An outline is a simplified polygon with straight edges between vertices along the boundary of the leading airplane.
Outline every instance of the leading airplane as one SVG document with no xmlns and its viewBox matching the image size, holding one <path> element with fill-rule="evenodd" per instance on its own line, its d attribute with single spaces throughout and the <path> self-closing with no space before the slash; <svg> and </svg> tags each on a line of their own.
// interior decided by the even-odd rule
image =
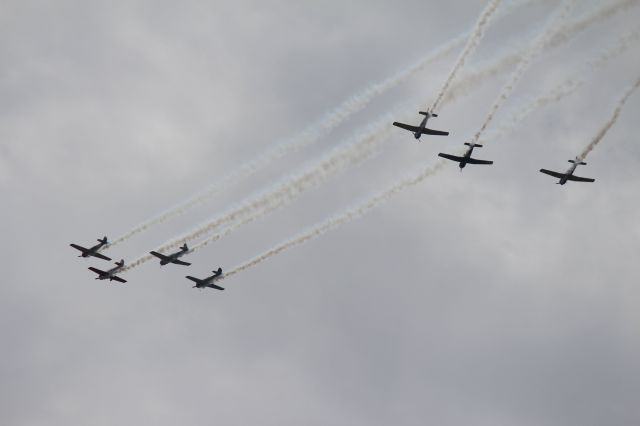
<svg viewBox="0 0 640 426">
<path fill-rule="evenodd" d="M 540 169 L 540 172 L 560 179 L 556 184 L 564 185 L 567 181 L 588 182 L 593 182 L 596 180 L 591 178 L 578 177 L 573 174 L 576 169 L 578 165 L 584 165 L 588 164 L 584 162 L 578 157 L 576 157 L 575 160 L 568 160 L 572 165 L 565 173 L 561 173 L 548 170 L 544 169 Z"/>
<path fill-rule="evenodd" d="M 99 250 L 108 244 L 106 235 L 103 239 L 98 239 L 99 244 L 89 248 L 86 248 L 73 243 L 69 245 L 82 253 L 78 257 L 94 257 L 109 261 L 113 260 L 105 255 L 99 253 Z"/>
<path fill-rule="evenodd" d="M 471 157 L 474 147 L 483 147 L 483 145 L 474 143 L 465 143 L 465 145 L 469 147 L 465 153 L 462 157 L 443 153 L 439 153 L 438 156 L 449 160 L 458 162 L 461 170 L 468 164 L 488 165 L 493 164 L 493 161 L 475 159 Z"/>
<path fill-rule="evenodd" d="M 179 260 L 180 257 L 190 252 L 186 243 L 178 250 L 180 251 L 167 255 L 162 254 L 155 251 L 151 251 L 150 254 L 160 259 L 160 265 L 165 265 L 169 263 L 173 263 L 174 264 L 188 266 L 192 264 L 190 263 Z"/>
<path fill-rule="evenodd" d="M 192 288 L 212 288 L 220 290 L 224 290 L 225 289 L 212 283 L 222 278 L 222 268 L 219 267 L 217 271 L 213 271 L 214 275 L 203 279 L 199 279 L 191 276 L 186 276 L 186 278 L 196 283 L 196 285 Z"/>
<path fill-rule="evenodd" d="M 434 130 L 426 128 L 427 121 L 432 117 L 436 117 L 439 115 L 429 112 L 422 112 L 422 111 L 418 113 L 425 116 L 419 126 L 414 126 L 402 123 L 396 122 L 392 123 L 395 126 L 409 131 L 415 134 L 414 135 L 415 139 L 419 140 L 423 134 L 445 136 L 449 135 L 449 132 Z"/>
<path fill-rule="evenodd" d="M 127 281 L 120 277 L 116 275 L 124 266 L 124 260 L 119 261 L 121 262 L 116 262 L 117 267 L 104 271 L 93 267 L 89 267 L 88 269 L 98 274 L 98 278 L 97 276 L 96 279 L 101 280 L 109 279 L 111 281 L 115 280 L 121 283 L 126 283 Z"/>
</svg>

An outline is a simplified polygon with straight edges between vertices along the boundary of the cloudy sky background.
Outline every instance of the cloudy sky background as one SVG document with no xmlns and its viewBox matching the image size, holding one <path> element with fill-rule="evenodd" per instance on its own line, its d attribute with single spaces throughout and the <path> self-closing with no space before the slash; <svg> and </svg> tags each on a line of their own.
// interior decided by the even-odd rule
<svg viewBox="0 0 640 426">
<path fill-rule="evenodd" d="M 225 292 L 193 290 L 183 275 L 203 276 L 219 266 L 227 269 L 354 203 L 420 165 L 434 162 L 438 151 L 454 152 L 477 131 L 508 73 L 487 80 L 457 102 L 447 105 L 430 125 L 452 131 L 448 138 L 424 138 L 421 144 L 398 129 L 375 158 L 303 195 L 293 204 L 246 227 L 190 257 L 191 268 L 162 267 L 150 262 L 126 275 L 129 283 L 121 286 L 95 281 L 87 266 L 107 267 L 105 262 L 78 259 L 68 243 L 88 244 L 105 234 L 113 238 L 209 184 L 268 147 L 296 133 L 353 94 L 403 68 L 473 25 L 485 1 L 275 1 L 27 1 L 4 1 L 0 15 L 0 188 L 3 198 L 0 304 L 0 420 L 7 425 L 203 424 L 414 425 L 630 425 L 640 419 L 640 323 L 637 261 L 640 257 L 638 112 L 640 95 L 631 97 L 617 124 L 577 174 L 597 178 L 595 184 L 554 185 L 554 180 L 537 172 L 540 167 L 563 171 L 607 119 L 619 97 L 639 76 L 637 44 L 594 74 L 582 91 L 538 111 L 504 139 L 489 141 L 475 156 L 496 161 L 492 167 L 469 167 L 461 174 L 455 164 L 364 217 L 224 282 Z M 457 51 L 379 99 L 317 144 L 279 161 L 253 178 L 227 189 L 213 202 L 112 249 L 109 256 L 131 260 L 287 174 L 339 143 L 398 102 L 422 110 L 431 102 L 456 57 Z M 495 120 L 496 125 L 530 99 L 570 77 L 598 52 L 635 27 L 640 17 L 638 1 L 617 1 L 631 6 L 538 58 Z M 519 40 L 532 39 L 558 2 L 538 1 L 493 25 L 468 65 L 484 63 Z M 572 20 L 605 2 L 580 0 Z"/>
</svg>

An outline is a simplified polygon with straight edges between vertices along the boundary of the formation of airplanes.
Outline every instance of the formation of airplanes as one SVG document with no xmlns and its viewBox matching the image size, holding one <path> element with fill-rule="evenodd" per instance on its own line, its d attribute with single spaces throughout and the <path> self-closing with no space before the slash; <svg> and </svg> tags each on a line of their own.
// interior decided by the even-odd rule
<svg viewBox="0 0 640 426">
<path fill-rule="evenodd" d="M 429 118 L 439 116 L 431 111 L 426 112 L 420 111 L 419 114 L 426 116 L 418 126 L 414 126 L 398 122 L 393 122 L 393 125 L 413 133 L 415 138 L 419 140 L 422 135 L 429 135 L 448 136 L 449 132 L 430 129 L 426 127 Z M 463 144 L 468 147 L 465 153 L 461 156 L 443 153 L 439 153 L 438 156 L 445 159 L 459 163 L 459 167 L 461 171 L 467 164 L 486 165 L 491 165 L 494 161 L 476 159 L 471 157 L 474 149 L 483 147 L 483 145 L 473 142 Z M 545 169 L 540 169 L 540 172 L 559 179 L 558 184 L 563 185 L 568 181 L 581 182 L 593 182 L 596 180 L 591 178 L 578 177 L 573 174 L 578 165 L 587 165 L 578 156 L 573 160 L 568 160 L 573 165 L 564 173 L 556 172 Z"/>
<path fill-rule="evenodd" d="M 420 124 L 416 126 L 394 121 L 393 125 L 402 129 L 412 132 L 416 140 L 420 140 L 422 135 L 448 136 L 450 132 L 430 129 L 426 127 L 429 118 L 439 116 L 431 111 L 425 112 L 421 111 L 418 113 L 424 116 Z M 474 149 L 483 146 L 474 142 L 463 143 L 468 147 L 462 156 L 444 153 L 438 153 L 439 157 L 458 163 L 461 171 L 469 164 L 480 165 L 491 165 L 494 161 L 477 159 L 472 157 Z M 580 157 L 568 161 L 572 164 L 566 172 L 562 173 L 540 168 L 540 172 L 559 179 L 558 184 L 563 185 L 569 181 L 578 182 L 594 182 L 595 179 L 576 176 L 574 172 L 579 165 L 587 165 Z M 99 243 L 88 248 L 73 243 L 69 245 L 80 252 L 79 257 L 88 258 L 93 257 L 111 262 L 111 258 L 100 252 L 109 246 L 107 236 L 97 240 Z M 179 259 L 188 254 L 190 250 L 186 243 L 177 251 L 170 254 L 165 254 L 154 251 L 148 252 L 158 259 L 161 266 L 172 264 L 190 267 L 191 263 Z M 94 267 L 87 268 L 98 275 L 95 279 L 114 281 L 124 283 L 128 282 L 117 275 L 125 269 L 124 259 L 114 263 L 116 266 L 105 271 Z M 192 287 L 200 289 L 207 288 L 225 290 L 214 283 L 224 277 L 222 268 L 217 268 L 212 275 L 202 279 L 191 276 L 184 277 L 196 284 Z"/>
<path fill-rule="evenodd" d="M 70 244 L 71 247 L 81 252 L 80 257 L 86 258 L 93 257 L 109 261 L 112 259 L 99 252 L 108 246 L 108 240 L 106 236 L 97 240 L 99 244 L 86 248 L 77 244 Z M 152 250 L 150 254 L 159 259 L 161 267 L 170 263 L 178 265 L 189 266 L 192 264 L 181 260 L 179 258 L 189 253 L 189 249 L 186 243 L 176 252 L 166 255 Z M 125 268 L 125 261 L 123 259 L 118 262 L 114 262 L 116 266 L 105 271 L 94 267 L 87 268 L 97 274 L 96 280 L 104 280 L 115 281 L 121 283 L 125 283 L 128 281 L 117 275 Z M 220 290 L 225 289 L 213 283 L 223 278 L 222 268 L 218 268 L 211 277 L 200 279 L 190 276 L 185 277 L 197 284 L 192 288 L 210 288 Z"/>
</svg>

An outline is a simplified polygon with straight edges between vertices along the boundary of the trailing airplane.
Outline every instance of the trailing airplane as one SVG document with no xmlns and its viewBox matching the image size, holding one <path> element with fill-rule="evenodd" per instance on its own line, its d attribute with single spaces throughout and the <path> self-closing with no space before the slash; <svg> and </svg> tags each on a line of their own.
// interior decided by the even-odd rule
<svg viewBox="0 0 640 426">
<path fill-rule="evenodd" d="M 419 126 L 414 126 L 402 123 L 396 122 L 392 123 L 395 126 L 409 131 L 415 134 L 414 135 L 415 139 L 419 140 L 423 134 L 445 136 L 449 135 L 449 132 L 434 130 L 426 128 L 427 121 L 432 117 L 436 117 L 439 115 L 429 112 L 422 112 L 422 111 L 418 113 L 425 116 Z"/>
<path fill-rule="evenodd" d="M 173 253 L 169 255 L 164 255 L 155 251 L 151 251 L 150 254 L 160 259 L 160 265 L 165 265 L 169 263 L 173 263 L 174 264 L 188 266 L 192 263 L 185 262 L 178 259 L 189 252 L 187 244 L 185 243 L 178 252 Z"/>
<path fill-rule="evenodd" d="M 99 253 L 99 250 L 108 244 L 106 235 L 103 239 L 98 239 L 99 244 L 89 248 L 86 248 L 73 243 L 69 245 L 83 253 L 78 257 L 94 257 L 109 261 L 113 260 L 105 255 Z"/>
<path fill-rule="evenodd" d="M 101 280 L 109 279 L 111 281 L 115 280 L 122 283 L 126 283 L 127 281 L 120 277 L 116 276 L 117 272 L 119 272 L 124 266 L 124 260 L 119 261 L 121 262 L 116 262 L 117 267 L 107 270 L 109 271 L 103 271 L 99 269 L 93 267 L 89 267 L 88 269 L 98 274 L 98 278 L 97 276 L 96 279 Z"/>
<path fill-rule="evenodd" d="M 461 170 L 468 164 L 488 165 L 493 164 L 493 161 L 475 159 L 471 157 L 474 147 L 483 147 L 483 145 L 474 143 L 465 143 L 465 145 L 469 147 L 465 153 L 462 157 L 443 153 L 439 153 L 438 156 L 447 159 L 458 162 Z"/>
<path fill-rule="evenodd" d="M 565 173 L 561 173 L 548 170 L 544 169 L 540 169 L 540 172 L 561 179 L 556 184 L 564 185 L 567 181 L 586 182 L 594 182 L 596 179 L 580 177 L 573 175 L 578 165 L 584 165 L 588 164 L 584 162 L 578 157 L 576 157 L 575 160 L 568 160 L 572 165 Z"/>
<path fill-rule="evenodd" d="M 222 278 L 222 268 L 219 267 L 217 271 L 213 271 L 214 275 L 203 279 L 199 279 L 191 276 L 186 276 L 186 278 L 196 283 L 196 285 L 192 288 L 212 288 L 220 290 L 224 290 L 225 289 L 212 283 Z"/>
</svg>

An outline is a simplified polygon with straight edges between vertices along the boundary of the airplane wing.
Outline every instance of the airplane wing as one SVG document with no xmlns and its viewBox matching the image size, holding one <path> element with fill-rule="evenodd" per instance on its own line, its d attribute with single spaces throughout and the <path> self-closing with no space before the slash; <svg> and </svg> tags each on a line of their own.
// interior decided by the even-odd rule
<svg viewBox="0 0 640 426">
<path fill-rule="evenodd" d="M 434 135 L 438 135 L 445 136 L 449 135 L 449 132 L 442 131 L 425 128 L 425 129 L 420 132 L 423 134 Z"/>
<path fill-rule="evenodd" d="M 567 179 L 572 181 L 585 182 L 594 182 L 595 180 L 596 179 L 580 177 L 574 175 L 570 175 Z"/>
<path fill-rule="evenodd" d="M 88 251 L 87 249 L 76 244 L 72 244 L 74 243 L 70 244 L 71 247 L 80 251 L 84 254 L 84 253 Z"/>
<path fill-rule="evenodd" d="M 472 164 L 484 164 L 488 165 L 489 164 L 493 164 L 493 161 L 485 160 L 481 160 L 472 158 L 468 158 L 467 161 L 467 163 Z"/>
<path fill-rule="evenodd" d="M 554 177 L 557 178 L 561 179 L 566 176 L 565 175 L 565 174 L 544 169 L 540 169 L 540 172 Z"/>
<path fill-rule="evenodd" d="M 98 253 L 91 253 L 90 256 L 91 256 L 105 260 L 109 261 L 113 260 L 112 259 L 102 254 Z"/>
<path fill-rule="evenodd" d="M 176 259 L 175 259 L 170 262 L 179 265 L 189 266 L 192 264 L 190 263 Z"/>
<path fill-rule="evenodd" d="M 394 122 L 393 125 L 400 128 L 407 130 L 411 132 L 415 132 L 420 130 L 420 128 L 415 126 L 412 126 L 407 124 L 396 122 Z"/>
<path fill-rule="evenodd" d="M 461 162 L 465 160 L 463 157 L 448 154 L 442 153 L 440 153 L 437 155 L 443 158 L 448 159 L 452 161 Z"/>
<path fill-rule="evenodd" d="M 201 280 L 191 276 L 186 276 L 186 278 L 198 284 L 202 282 L 204 280 Z"/>
<path fill-rule="evenodd" d="M 224 290 L 224 288 L 216 285 L 212 283 L 208 283 L 210 284 L 207 284 L 207 287 L 220 290 Z"/>
<path fill-rule="evenodd" d="M 108 274 L 106 272 L 94 267 L 89 267 L 88 269 L 96 273 L 101 276 Z"/>
<path fill-rule="evenodd" d="M 127 281 L 120 277 L 113 275 L 109 279 L 117 281 L 121 283 L 126 283 Z"/>
<path fill-rule="evenodd" d="M 157 252 L 153 251 L 151 251 L 150 254 L 162 260 L 168 261 L 172 261 L 171 260 L 169 257 Z"/>
</svg>

